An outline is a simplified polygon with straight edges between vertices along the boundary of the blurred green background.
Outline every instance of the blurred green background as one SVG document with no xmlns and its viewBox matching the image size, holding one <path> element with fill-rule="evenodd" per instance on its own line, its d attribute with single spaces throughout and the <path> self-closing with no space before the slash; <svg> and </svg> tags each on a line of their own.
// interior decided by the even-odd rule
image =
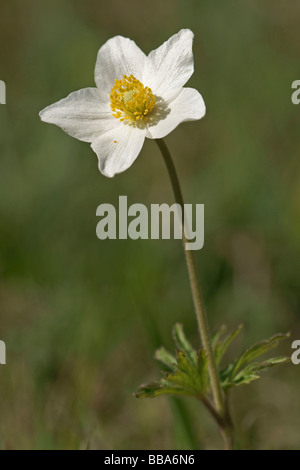
<svg viewBox="0 0 300 470">
<path fill-rule="evenodd" d="M 212 331 L 225 322 L 232 327 L 244 321 L 246 329 L 229 354 L 277 332 L 291 331 L 293 339 L 300 339 L 300 264 L 299 241 L 300 233 L 299 108 L 291 103 L 291 83 L 300 77 L 300 3 L 296 0 L 219 1 L 201 0 L 102 1 L 90 0 L 11 0 L 0 5 L 0 78 L 7 84 L 7 105 L 0 106 L 0 338 L 7 343 L 7 366 L 0 366 L 0 444 L 2 449 L 168 449 L 219 448 L 222 443 L 213 421 L 194 400 L 175 401 L 164 398 L 137 401 L 132 395 L 140 383 L 157 379 L 160 368 L 153 359 L 154 349 L 162 344 L 173 350 L 171 327 L 180 321 L 195 347 L 200 344 L 180 241 L 99 241 L 96 236 L 96 207 L 103 202 L 117 204 L 119 195 L 128 195 L 128 203 L 171 203 L 173 199 L 164 164 L 155 143 L 147 139 L 138 160 L 128 171 L 110 180 L 98 173 L 96 157 L 88 145 L 65 135 L 59 128 L 41 123 L 37 112 L 75 90 L 94 85 L 93 76 L 97 50 L 109 38 L 118 34 L 132 38 L 147 54 L 185 26 L 194 31 L 195 72 L 188 85 L 201 91 L 207 106 L 207 116 L 201 121 L 183 124 L 166 138 L 180 175 L 186 203 L 205 203 L 205 246 L 196 255 Z M 296 449 L 300 447 L 299 404 L 300 366 L 286 365 L 265 374 L 260 382 L 235 390 L 230 399 L 241 449 Z M 282 353 L 291 354 L 289 340 L 281 349 Z"/>
</svg>

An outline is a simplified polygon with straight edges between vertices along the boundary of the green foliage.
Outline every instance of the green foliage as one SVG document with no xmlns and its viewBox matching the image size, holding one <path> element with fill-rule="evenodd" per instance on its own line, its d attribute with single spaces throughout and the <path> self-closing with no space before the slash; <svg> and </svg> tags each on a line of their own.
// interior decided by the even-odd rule
<svg viewBox="0 0 300 470">
<path fill-rule="evenodd" d="M 195 350 L 185 336 L 182 325 L 177 323 L 173 329 L 173 336 L 177 351 L 175 356 L 162 347 L 156 351 L 155 358 L 167 366 L 168 371 L 163 372 L 163 376 L 159 381 L 141 386 L 135 396 L 139 398 L 144 397 L 152 398 L 162 395 L 191 396 L 202 399 L 207 399 L 210 392 L 207 357 L 203 348 Z M 252 361 L 274 348 L 282 341 L 289 337 L 289 334 L 277 334 L 266 340 L 261 341 L 246 349 L 243 353 L 224 368 L 220 369 L 221 386 L 226 393 L 230 388 L 251 382 L 260 378 L 261 372 L 266 369 L 289 361 L 288 357 L 282 356 L 272 358 L 259 362 Z M 230 333 L 226 334 L 226 327 L 222 326 L 220 330 L 213 336 L 213 347 L 217 365 L 219 366 L 229 346 L 241 331 L 243 325 L 240 325 Z"/>
</svg>

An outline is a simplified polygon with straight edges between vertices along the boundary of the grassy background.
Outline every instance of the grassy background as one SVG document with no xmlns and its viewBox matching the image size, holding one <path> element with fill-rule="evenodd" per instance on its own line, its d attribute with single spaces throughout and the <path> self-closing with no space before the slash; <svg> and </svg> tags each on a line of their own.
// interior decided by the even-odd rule
<svg viewBox="0 0 300 470">
<path fill-rule="evenodd" d="M 0 106 L 0 338 L 7 343 L 7 366 L 0 366 L 0 446 L 5 449 L 146 449 L 215 448 L 222 445 L 214 424 L 198 403 L 187 400 L 177 403 L 164 398 L 137 401 L 131 396 L 140 383 L 157 378 L 160 369 L 152 358 L 154 349 L 162 343 L 172 350 L 171 328 L 176 321 L 182 322 L 195 347 L 199 342 L 180 241 L 99 241 L 95 235 L 97 205 L 106 202 L 117 204 L 119 195 L 127 195 L 129 203 L 173 202 L 164 164 L 153 141 L 147 140 L 140 155 L 130 170 L 110 180 L 98 173 L 96 157 L 87 144 L 74 140 L 55 127 L 39 122 L 38 111 L 77 89 L 93 85 L 93 72 L 98 48 L 109 38 L 118 34 L 130 37 L 147 53 L 185 26 L 194 31 L 195 73 L 188 83 L 202 92 L 207 105 L 207 116 L 200 122 L 184 124 L 166 138 L 182 180 L 186 203 L 205 203 L 205 248 L 196 254 L 212 330 L 226 322 L 230 327 L 244 321 L 246 328 L 236 346 L 236 350 L 279 331 L 292 331 L 292 339 L 300 339 L 299 307 L 300 269 L 299 239 L 300 235 L 299 109 L 291 103 L 291 83 L 299 77 L 300 33 L 300 6 L 298 0 L 260 0 L 213 2 L 206 0 L 97 1 L 93 0 L 9 0 L 0 6 L 0 78 L 7 83 L 7 106 Z M 267 373 L 261 381 L 232 393 L 232 405 L 241 448 L 264 449 L 299 449 L 299 404 L 300 366 L 287 365 Z M 291 354 L 289 341 L 282 347 L 282 353 Z"/>
</svg>

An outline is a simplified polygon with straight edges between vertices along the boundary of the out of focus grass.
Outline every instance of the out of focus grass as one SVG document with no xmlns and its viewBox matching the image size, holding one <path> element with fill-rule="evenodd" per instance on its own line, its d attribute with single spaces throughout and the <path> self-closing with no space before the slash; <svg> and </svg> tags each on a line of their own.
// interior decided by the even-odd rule
<svg viewBox="0 0 300 470">
<path fill-rule="evenodd" d="M 293 339 L 299 339 L 300 234 L 299 109 L 290 102 L 292 80 L 299 79 L 300 31 L 299 2 L 261 0 L 214 2 L 207 0 L 141 2 L 137 1 L 13 0 L 0 3 L 0 78 L 7 83 L 7 106 L 0 106 L 0 336 L 7 344 L 7 366 L 0 366 L 0 440 L 3 449 L 139 449 L 187 448 L 191 447 L 214 448 L 221 444 L 214 425 L 196 402 L 184 401 L 182 410 L 166 398 L 149 401 L 137 401 L 131 396 L 141 382 L 156 378 L 159 371 L 152 359 L 154 349 L 162 342 L 172 349 L 171 326 L 180 320 L 195 346 L 199 342 L 180 241 L 99 241 L 95 235 L 97 206 L 104 202 L 117 203 L 119 195 L 128 195 L 129 203 L 172 202 L 172 196 L 165 169 L 154 143 L 148 140 L 132 169 L 110 180 L 98 173 L 96 157 L 88 145 L 70 138 L 59 129 L 39 122 L 38 111 L 79 88 L 93 85 L 93 72 L 97 51 L 106 39 L 118 34 L 133 38 L 147 53 L 183 27 L 194 30 L 195 73 L 188 84 L 202 92 L 208 108 L 204 121 L 182 125 L 167 138 L 182 179 L 186 202 L 205 204 L 205 248 L 196 254 L 212 330 L 225 322 L 233 326 L 244 321 L 246 328 L 237 349 L 280 331 L 291 330 Z M 236 391 L 231 398 L 241 448 L 299 449 L 299 404 L 300 368 L 290 365 L 272 371 L 258 383 Z M 187 435 L 184 419 L 192 423 L 193 440 Z M 281 351 L 289 355 L 289 343 Z"/>
</svg>

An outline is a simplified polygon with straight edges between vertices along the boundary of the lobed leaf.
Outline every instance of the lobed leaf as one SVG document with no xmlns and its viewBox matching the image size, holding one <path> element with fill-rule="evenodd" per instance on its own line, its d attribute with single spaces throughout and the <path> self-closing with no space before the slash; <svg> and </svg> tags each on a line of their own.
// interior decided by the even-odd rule
<svg viewBox="0 0 300 470">
<path fill-rule="evenodd" d="M 187 339 L 185 335 L 181 324 L 176 324 L 173 330 L 173 335 L 176 346 L 178 350 L 176 356 L 173 355 L 163 347 L 159 348 L 155 353 L 155 358 L 164 364 L 168 370 L 164 372 L 161 380 L 141 386 L 135 396 L 138 398 L 144 397 L 153 398 L 162 395 L 193 396 L 198 398 L 201 397 L 209 401 L 210 383 L 208 371 L 208 359 L 205 351 L 202 347 L 199 351 L 195 350 Z M 290 361 L 290 359 L 283 356 L 271 358 L 260 362 L 253 362 L 253 360 L 277 346 L 279 342 L 287 338 L 290 334 L 277 334 L 266 340 L 257 343 L 248 348 L 235 360 L 219 372 L 222 387 L 224 391 L 228 391 L 232 387 L 250 383 L 258 379 L 263 371 L 268 368 Z M 240 325 L 230 333 L 225 335 L 227 328 L 223 327 L 214 335 L 213 346 L 217 364 L 219 365 L 228 348 L 241 331 L 243 325 Z"/>
</svg>

